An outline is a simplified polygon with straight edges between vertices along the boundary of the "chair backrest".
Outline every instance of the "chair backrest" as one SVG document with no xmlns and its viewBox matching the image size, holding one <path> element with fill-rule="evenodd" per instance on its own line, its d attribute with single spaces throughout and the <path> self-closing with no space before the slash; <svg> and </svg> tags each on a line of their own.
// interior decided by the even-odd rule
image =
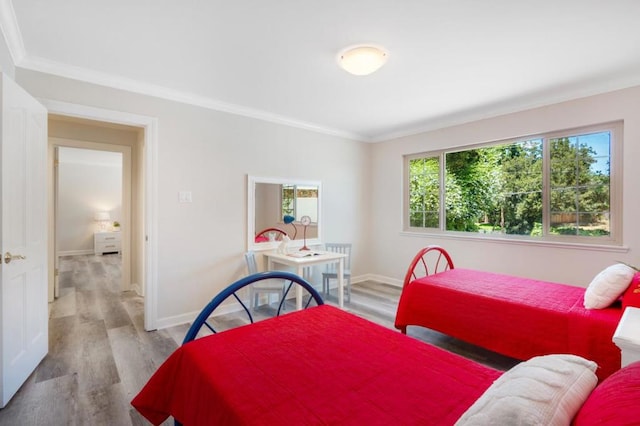
<svg viewBox="0 0 640 426">
<path fill-rule="evenodd" d="M 348 256 L 344 260 L 344 266 L 345 270 L 350 270 L 351 266 L 351 257 L 352 243 L 325 243 L 325 250 L 327 251 L 345 254 Z M 335 270 L 337 265 L 335 264 L 329 264 L 330 269 Z"/>
<path fill-rule="evenodd" d="M 248 271 L 248 275 L 250 275 L 254 274 L 258 272 L 257 265 L 255 257 L 255 253 L 253 251 L 249 251 L 244 254 L 247 266 Z"/>
</svg>

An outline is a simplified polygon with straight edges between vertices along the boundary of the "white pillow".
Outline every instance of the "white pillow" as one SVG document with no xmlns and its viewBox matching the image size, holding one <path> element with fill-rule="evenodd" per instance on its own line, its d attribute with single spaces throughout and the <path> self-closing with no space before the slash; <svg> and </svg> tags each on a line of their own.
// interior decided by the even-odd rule
<svg viewBox="0 0 640 426">
<path fill-rule="evenodd" d="M 593 362 L 574 355 L 557 354 L 535 357 L 517 365 L 497 379 L 485 392 L 461 417 L 456 423 L 456 426 L 467 425 L 569 425 L 572 420 L 597 383 L 595 372 L 597 365 Z"/>
<path fill-rule="evenodd" d="M 600 309 L 608 307 L 627 289 L 635 273 L 634 269 L 624 264 L 616 264 L 606 268 L 597 275 L 588 286 L 584 296 L 584 307 L 588 309 Z"/>
</svg>

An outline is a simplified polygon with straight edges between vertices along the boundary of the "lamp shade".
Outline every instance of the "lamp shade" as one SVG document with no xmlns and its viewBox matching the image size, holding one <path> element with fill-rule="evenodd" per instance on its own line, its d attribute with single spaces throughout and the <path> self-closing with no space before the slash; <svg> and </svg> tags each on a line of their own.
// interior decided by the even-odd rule
<svg viewBox="0 0 640 426">
<path fill-rule="evenodd" d="M 294 228 L 294 235 L 292 239 L 296 240 L 295 239 L 297 235 L 297 228 L 295 225 L 294 220 L 295 222 L 295 217 L 290 215 L 285 215 L 283 218 L 283 222 L 286 224 L 291 224 Z"/>
<path fill-rule="evenodd" d="M 348 48 L 340 52 L 337 57 L 339 65 L 348 72 L 354 75 L 362 76 L 370 74 L 376 71 L 386 63 L 388 56 L 388 52 L 382 48 L 370 45 L 361 45 Z"/>
<path fill-rule="evenodd" d="M 110 220 L 110 216 L 109 212 L 96 212 L 94 216 L 94 220 L 99 221 L 108 221 Z"/>
</svg>

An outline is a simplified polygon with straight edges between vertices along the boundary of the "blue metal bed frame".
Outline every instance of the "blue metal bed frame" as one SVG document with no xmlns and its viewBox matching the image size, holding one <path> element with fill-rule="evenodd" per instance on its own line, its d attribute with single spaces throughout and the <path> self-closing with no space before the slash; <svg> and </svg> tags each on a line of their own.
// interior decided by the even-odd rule
<svg viewBox="0 0 640 426">
<path fill-rule="evenodd" d="M 318 306 L 324 304 L 322 297 L 308 282 L 299 276 L 290 272 L 282 271 L 270 271 L 250 275 L 239 280 L 230 285 L 213 298 L 202 310 L 192 324 L 186 334 L 182 344 L 188 343 L 196 338 L 199 331 L 204 326 L 214 333 L 218 333 L 207 321 L 215 309 L 221 305 L 224 301 L 230 297 L 234 297 L 241 305 L 248 316 L 251 323 L 255 323 L 250 311 L 237 293 L 241 289 L 258 281 L 270 279 L 282 279 L 289 282 L 284 295 L 279 304 L 276 316 L 279 316 L 287 295 L 294 283 L 303 287 L 310 295 L 308 300 L 304 305 L 305 310 L 313 299 Z M 174 419 L 175 426 L 181 426 L 180 422 Z"/>
</svg>

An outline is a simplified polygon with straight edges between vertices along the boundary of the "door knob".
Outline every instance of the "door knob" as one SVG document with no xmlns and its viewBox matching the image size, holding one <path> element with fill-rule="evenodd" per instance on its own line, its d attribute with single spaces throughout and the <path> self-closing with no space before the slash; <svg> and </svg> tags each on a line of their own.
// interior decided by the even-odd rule
<svg viewBox="0 0 640 426">
<path fill-rule="evenodd" d="M 26 256 L 22 255 L 17 255 L 9 253 L 11 252 L 6 252 L 4 255 L 4 262 L 7 264 L 11 262 L 13 260 L 21 260 L 26 259 Z"/>
</svg>

